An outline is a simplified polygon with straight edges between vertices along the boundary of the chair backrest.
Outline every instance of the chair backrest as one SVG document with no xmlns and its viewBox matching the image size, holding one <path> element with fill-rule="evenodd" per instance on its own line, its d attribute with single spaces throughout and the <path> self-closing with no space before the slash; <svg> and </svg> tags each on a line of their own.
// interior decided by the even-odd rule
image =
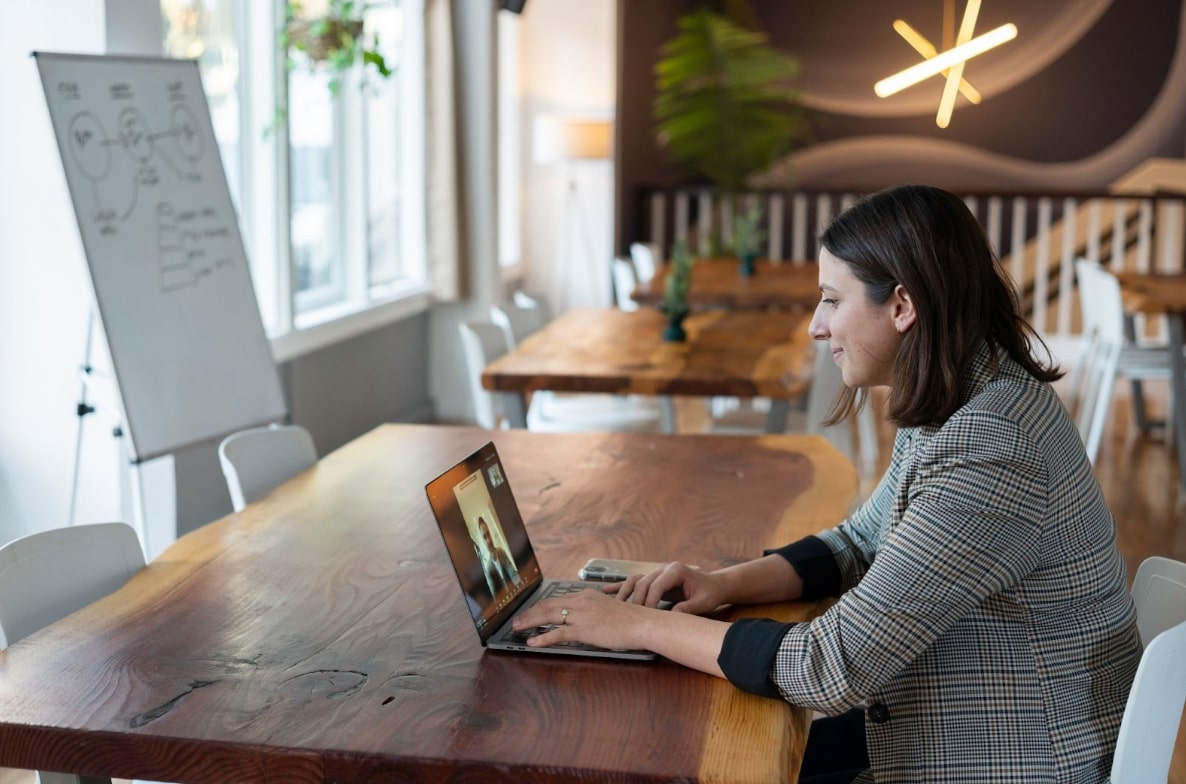
<svg viewBox="0 0 1186 784">
<path fill-rule="evenodd" d="M 513 293 L 512 300 L 515 305 L 521 308 L 531 308 L 537 310 L 542 323 L 549 323 L 554 317 L 554 311 L 549 301 L 545 296 L 538 294 L 530 294 L 521 290 L 517 290 Z"/>
<path fill-rule="evenodd" d="M 1161 632 L 1186 621 L 1186 563 L 1159 556 L 1146 558 L 1139 566 L 1132 586 L 1132 595 L 1136 610 L 1138 627 L 1142 643 L 1146 645 Z"/>
<path fill-rule="evenodd" d="M 509 339 L 503 328 L 492 322 L 472 320 L 460 323 L 459 328 L 466 364 L 476 421 L 482 427 L 488 429 L 497 429 L 499 425 L 500 413 L 491 394 L 481 385 L 481 375 L 486 366 L 509 351 Z"/>
<path fill-rule="evenodd" d="M 503 329 L 508 341 L 509 347 L 513 349 L 525 338 L 545 325 L 543 310 L 533 307 L 523 307 L 513 303 L 508 303 L 499 305 L 492 305 L 490 311 L 491 321 Z"/>
<path fill-rule="evenodd" d="M 1186 596 L 1186 563 L 1158 556 L 1146 558 L 1139 566 L 1133 582 L 1132 595 L 1136 609 L 1138 630 L 1145 649 L 1128 700 L 1119 733 L 1110 779 L 1113 784 L 1129 784 L 1167 780 L 1180 720 L 1186 700 Z"/>
<path fill-rule="evenodd" d="M 226 437 L 220 444 L 218 453 L 235 512 L 241 510 L 248 504 L 265 495 L 279 485 L 316 464 L 317 454 L 311 435 L 304 428 L 297 425 L 274 425 L 243 430 Z"/>
<path fill-rule="evenodd" d="M 638 309 L 638 303 L 631 299 L 631 295 L 639 282 L 632 262 L 624 256 L 616 256 L 613 261 L 612 271 L 615 299 L 618 308 L 624 311 L 633 311 Z"/>
<path fill-rule="evenodd" d="M 98 523 L 47 530 L 19 538 L 0 547 L 0 650 L 5 648 L 38 630 L 115 591 L 145 565 L 144 555 L 136 533 L 132 527 L 124 523 Z"/>
<path fill-rule="evenodd" d="M 658 264 L 656 247 L 652 243 L 635 242 L 630 245 L 630 256 L 639 282 L 649 281 L 655 276 Z"/>
<path fill-rule="evenodd" d="M 1124 346 L 1124 312 L 1119 283 L 1115 276 L 1090 260 L 1080 259 L 1076 264 L 1083 324 L 1082 347 L 1071 379 L 1069 396 L 1076 411 L 1076 424 L 1090 460 L 1094 463 L 1105 430 L 1121 353 Z"/>
<path fill-rule="evenodd" d="M 1180 623 L 1155 636 L 1145 648 L 1130 692 L 1119 731 L 1110 777 L 1111 784 L 1143 784 L 1167 781 L 1183 709 L 1186 702 L 1186 623 Z"/>
</svg>

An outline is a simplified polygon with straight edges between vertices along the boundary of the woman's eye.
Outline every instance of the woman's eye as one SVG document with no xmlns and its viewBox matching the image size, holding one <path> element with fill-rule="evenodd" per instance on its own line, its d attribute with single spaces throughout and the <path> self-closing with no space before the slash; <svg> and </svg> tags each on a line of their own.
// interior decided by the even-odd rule
<svg viewBox="0 0 1186 784">
<path fill-rule="evenodd" d="M 830 306 L 834 306 L 837 304 L 837 300 L 833 298 L 823 298 L 821 301 L 822 303 Z"/>
</svg>

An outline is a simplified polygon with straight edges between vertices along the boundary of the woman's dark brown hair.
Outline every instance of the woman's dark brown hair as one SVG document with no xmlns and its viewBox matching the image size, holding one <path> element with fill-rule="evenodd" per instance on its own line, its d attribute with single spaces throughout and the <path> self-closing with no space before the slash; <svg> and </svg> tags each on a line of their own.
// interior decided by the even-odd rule
<svg viewBox="0 0 1186 784">
<path fill-rule="evenodd" d="M 961 385 L 966 370 L 981 343 L 987 343 L 995 368 L 1001 349 L 1037 379 L 1049 382 L 1062 376 L 1041 339 L 1021 315 L 1016 291 L 994 255 L 980 224 L 959 197 L 945 190 L 921 185 L 905 185 L 872 194 L 838 216 L 822 234 L 822 246 L 843 262 L 864 285 L 866 297 L 873 303 L 883 304 L 900 283 L 911 296 L 917 313 L 915 324 L 905 333 L 894 365 L 886 418 L 903 427 L 941 424 L 961 406 Z M 857 408 L 857 392 L 847 388 L 835 402 L 827 423 L 838 421 Z M 1034 356 L 1034 344 L 1042 345 L 1047 363 Z"/>
</svg>

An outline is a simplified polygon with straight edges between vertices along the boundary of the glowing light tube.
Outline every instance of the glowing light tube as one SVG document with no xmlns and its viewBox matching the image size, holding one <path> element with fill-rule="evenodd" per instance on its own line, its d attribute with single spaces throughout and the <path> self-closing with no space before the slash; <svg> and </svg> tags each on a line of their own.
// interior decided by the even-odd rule
<svg viewBox="0 0 1186 784">
<path fill-rule="evenodd" d="M 873 90 L 880 97 L 888 97 L 927 78 L 938 74 L 956 64 L 968 60 L 1015 38 L 1018 30 L 1014 24 L 1008 23 L 940 54 L 935 57 L 917 64 L 876 83 Z"/>
</svg>

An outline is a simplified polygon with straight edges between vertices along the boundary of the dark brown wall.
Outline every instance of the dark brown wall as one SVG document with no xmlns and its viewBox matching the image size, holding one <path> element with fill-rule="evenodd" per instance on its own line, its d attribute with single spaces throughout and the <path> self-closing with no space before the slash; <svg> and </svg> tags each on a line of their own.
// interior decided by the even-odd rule
<svg viewBox="0 0 1186 784">
<path fill-rule="evenodd" d="M 681 176 L 678 168 L 669 162 L 656 142 L 651 119 L 651 105 L 653 98 L 654 65 L 662 44 L 676 34 L 676 19 L 692 5 L 688 0 L 619 0 L 617 15 L 618 25 L 617 92 L 614 147 L 615 151 L 615 252 L 624 252 L 632 239 L 639 237 L 635 191 L 641 184 L 662 184 L 678 182 Z"/>
<path fill-rule="evenodd" d="M 877 117 L 865 114 L 812 110 L 809 147 L 846 140 L 909 139 L 948 142 L 1023 163 L 1076 165 L 1108 150 L 1152 110 L 1177 54 L 1183 0 L 1116 0 L 1076 42 L 1038 73 L 990 96 L 980 106 L 959 106 L 949 129 L 935 126 L 933 109 L 909 115 Z M 872 92 L 872 81 L 918 61 L 888 27 L 895 17 L 906 18 L 933 41 L 941 41 L 940 0 L 845 0 L 841 2 L 752 0 L 753 12 L 775 46 L 799 59 L 807 81 L 815 68 L 846 69 Z M 668 162 L 654 140 L 651 117 L 654 60 L 661 45 L 675 34 L 677 16 L 695 6 L 694 0 L 618 0 L 619 27 L 616 202 L 619 248 L 640 235 L 641 211 L 635 195 L 640 186 L 685 184 L 692 180 Z M 908 175 L 890 163 L 820 174 L 818 168 L 805 176 L 792 169 L 793 186 L 807 188 L 858 188 L 866 190 L 888 186 Z M 1146 142 L 1127 168 L 1149 157 L 1182 157 L 1186 123 L 1178 121 L 1170 130 Z M 1035 11 L 1012 0 L 989 0 L 983 4 L 977 32 Z M 970 191 L 1008 188 L 1008 180 L 993 173 L 959 170 L 941 184 Z M 1114 178 L 1114 171 L 1086 169 L 1075 185 L 1080 189 L 1104 189 Z M 967 70 L 970 82 L 991 70 L 993 52 Z M 1036 183 L 1017 183 L 1017 190 L 1033 190 Z M 1019 43 L 1027 29 L 1019 22 Z"/>
</svg>

